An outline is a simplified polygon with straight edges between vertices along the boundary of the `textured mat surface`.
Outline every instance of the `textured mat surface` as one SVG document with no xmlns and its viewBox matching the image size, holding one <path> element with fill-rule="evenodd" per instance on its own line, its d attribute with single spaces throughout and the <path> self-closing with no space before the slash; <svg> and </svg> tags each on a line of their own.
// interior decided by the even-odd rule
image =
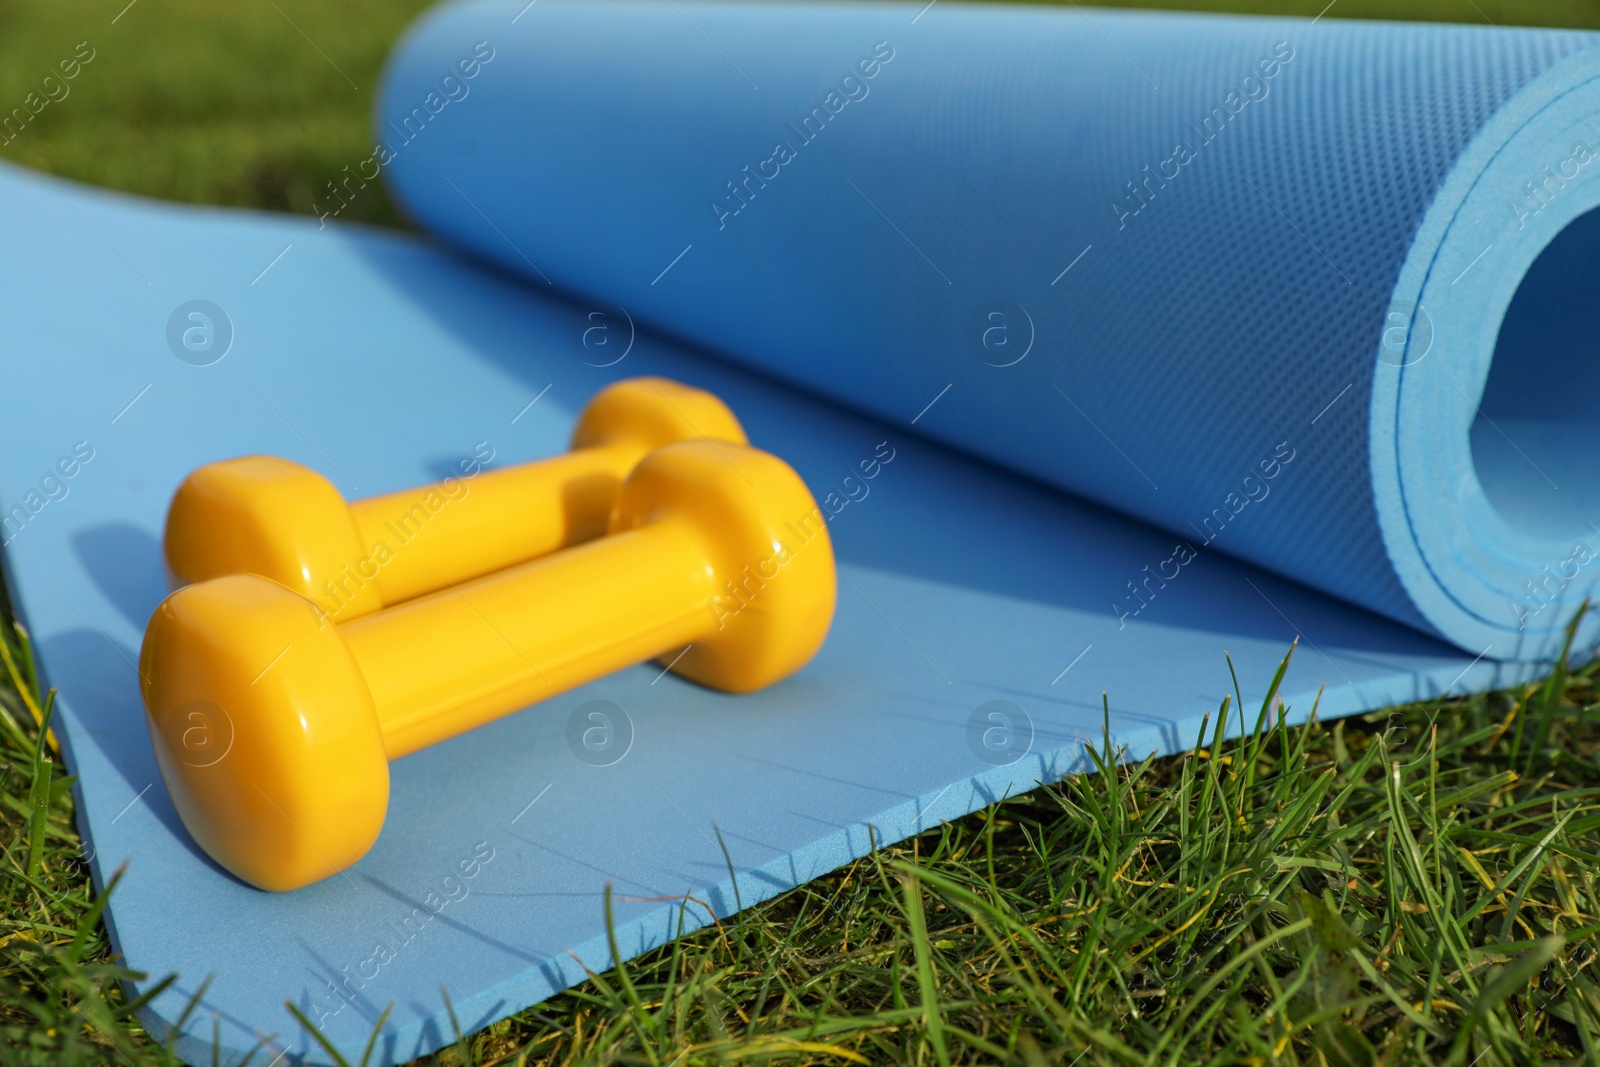
<svg viewBox="0 0 1600 1067">
<path fill-rule="evenodd" d="M 1582 293 L 1600 266 L 1600 220 L 1585 220 L 1556 244 L 1502 337 L 1501 322 L 1537 254 L 1600 201 L 1600 35 L 1571 32 L 936 4 L 686 4 L 476 0 L 435 9 L 392 58 L 377 134 L 394 151 L 389 178 L 416 219 L 540 285 L 548 278 L 850 406 L 902 423 L 942 394 L 918 430 L 1497 658 L 1544 658 L 1597 578 L 1600 483 L 1589 477 L 1600 436 L 1585 386 L 1600 372 L 1589 355 L 1600 316 Z M 1274 502 L 1232 522 L 1282 441 L 1298 449 L 1295 469 L 1271 487 Z M 494 57 L 469 81 L 443 77 L 475 48 Z M 462 97 L 423 123 L 446 91 Z"/>
<path fill-rule="evenodd" d="M 1076 768 L 1109 700 L 1111 739 L 1136 755 L 1184 748 L 1231 687 L 1225 651 L 1255 703 L 1294 637 L 1303 641 L 1284 688 L 1290 716 L 1332 715 L 1534 677 L 1568 590 L 1524 614 L 1430 606 L 1417 577 L 1509 588 L 1528 559 L 1505 546 L 1565 544 L 1548 569 L 1569 570 L 1590 511 L 1581 496 L 1584 366 L 1562 361 L 1587 340 L 1584 322 L 1552 315 L 1589 251 L 1587 162 L 1524 225 L 1579 218 L 1535 264 L 1535 243 L 1512 244 L 1532 273 L 1504 330 L 1479 276 L 1516 290 L 1496 249 L 1413 279 L 1471 295 L 1424 353 L 1412 328 L 1389 350 L 1377 323 L 1421 246 L 1447 249 L 1460 219 L 1433 217 L 1468 156 L 1538 177 L 1549 143 L 1516 144 L 1588 66 L 1576 35 L 1514 36 L 1510 52 L 1489 32 L 1184 19 L 1074 15 L 819 6 L 815 17 L 782 6 L 570 9 L 547 0 L 526 9 L 463 5 L 431 18 L 403 46 L 387 86 L 391 105 L 430 78 L 454 95 L 384 166 L 419 219 L 509 273 L 477 266 L 446 247 L 339 224 L 162 206 L 0 168 L 0 224 L 24 254 L 4 258 L 10 415 L 0 426 L 0 486 L 8 576 L 61 700 L 61 725 L 99 878 L 129 862 L 108 919 L 130 965 L 181 981 L 151 1007 L 157 1026 L 211 981 L 182 1049 L 207 1063 L 214 1019 L 230 1057 L 321 1059 L 282 1005 L 296 1002 L 338 1046 L 358 1051 L 388 1004 L 381 1057 L 400 1062 L 448 1040 L 447 992 L 464 1026 L 484 1025 L 608 966 L 600 895 L 614 885 L 622 951 L 633 955 L 709 918 L 673 902 L 689 893 L 726 913 L 796 884 L 892 840 Z M 350 496 L 387 491 L 476 462 L 509 463 L 562 450 L 576 410 L 607 380 L 665 373 L 724 395 L 763 447 L 787 458 L 826 504 L 842 570 L 839 619 L 814 664 L 768 692 L 732 699 L 640 666 L 398 762 L 384 837 L 349 874 L 291 894 L 264 895 L 219 872 L 185 837 L 156 772 L 138 702 L 135 665 L 142 626 L 165 590 L 157 538 L 170 492 L 194 465 L 250 451 L 277 452 L 326 472 Z M 1179 96 L 1202 106 L 1286 38 L 1297 52 L 1221 137 L 1118 231 L 1103 191 L 1074 166 L 1105 157 L 1116 131 L 1163 131 Z M 882 39 L 896 50 L 857 99 L 721 232 L 706 201 L 764 146 L 771 106 L 804 112 Z M 1365 140 L 1271 116 L 1295 77 L 1326 115 L 1364 115 Z M 1007 344 L 1030 317 L 1036 341 L 1020 361 L 968 329 L 973 292 L 1003 302 Z M 1282 137 L 1238 198 L 1221 183 L 1257 118 Z M 1384 191 L 1355 201 L 1388 218 L 1390 245 L 1326 210 L 1349 183 Z M 1403 87 L 1446 133 L 1425 166 L 1394 102 Z M 1419 510 L 1449 536 L 1443 547 L 1385 525 L 1384 508 Z M 1469 520 L 1469 489 L 1510 533 L 1485 541 Z M 921 104 L 890 104 L 892 77 L 922 69 Z M 600 66 L 534 107 L 546 72 Z M 846 177 L 829 158 L 876 147 L 883 157 Z M 723 355 L 712 357 L 646 332 L 650 320 Z M 1497 332 L 1526 350 L 1487 369 Z M 582 744 L 595 712 L 607 716 L 609 743 Z M 1059 307 L 1010 285 L 1025 269 Z M 760 127 L 749 156 L 717 146 Z M 575 291 L 611 295 L 560 300 L 540 272 Z M 1195 47 L 1157 46 L 1176 25 Z M 212 324 L 183 343 L 195 309 Z M 582 162 L 605 147 L 617 171 Z M 916 33 L 937 46 L 917 68 Z M 1118 262 L 1115 286 L 1088 268 Z M 990 250 L 974 218 L 1000 227 Z"/>
</svg>

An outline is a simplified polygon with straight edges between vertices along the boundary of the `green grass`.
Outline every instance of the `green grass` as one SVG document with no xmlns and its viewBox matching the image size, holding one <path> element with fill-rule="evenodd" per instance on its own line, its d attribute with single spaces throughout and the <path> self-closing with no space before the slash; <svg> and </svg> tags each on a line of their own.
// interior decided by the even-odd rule
<svg viewBox="0 0 1600 1067">
<path fill-rule="evenodd" d="M 931 831 L 634 961 L 438 1054 L 438 1063 L 893 1063 L 1140 1064 L 1599 1063 L 1600 754 L 1595 667 L 1524 689 L 1288 730 L 1230 704 L 1220 711 L 1252 729 L 1235 744 L 1200 737 L 1192 754 L 1125 767 L 1102 748 L 1102 773 L 1071 778 Z M 96 50 L 66 98 L 49 106 L 0 152 L 0 157 L 97 184 L 171 199 L 310 213 L 323 184 L 370 151 L 367 130 L 380 59 L 422 2 L 317 4 L 304 0 L 61 2 L 0 0 L 0 116 L 16 105 L 82 40 Z M 50 696 L 39 691 L 24 636 L 0 626 L 0 842 L 0 1062 L 80 1064 L 172 1063 L 172 1054 L 142 1031 L 121 983 L 132 974 L 111 957 L 73 824 L 70 785 L 40 735 Z M 1328 15 L 1600 26 L 1595 2 L 1340 0 Z M 1326 3 L 1178 2 L 1162 5 L 1315 15 Z M 398 225 L 395 209 L 375 186 L 342 216 Z"/>
<path fill-rule="evenodd" d="M 1092 753 L 1101 773 L 1078 775 L 916 837 L 618 968 L 437 1055 L 443 1064 L 956 1063 L 1211 1064 L 1522 1064 L 1595 1059 L 1600 1039 L 1600 978 L 1593 971 L 1600 920 L 1600 708 L 1593 667 L 1520 690 L 1288 729 L 1273 696 L 1244 714 L 1229 700 L 1213 721 L 1251 727 L 1237 743 L 1200 735 L 1191 754 L 1123 767 L 1104 745 Z M 6 647 L 10 688 L 0 692 L 0 743 L 6 759 L 0 1031 L 18 1063 L 170 1063 L 170 1054 L 143 1034 L 118 983 L 130 973 L 110 959 L 71 823 L 71 797 L 31 714 L 44 709 L 19 633 Z"/>
<path fill-rule="evenodd" d="M 342 0 L 330 4 L 301 0 L 180 0 L 117 0 L 69 3 L 62 0 L 0 0 L 0 116 L 19 106 L 85 40 L 95 55 L 69 83 L 66 98 L 51 102 L 0 151 L 0 158 L 100 185 L 167 199 L 314 214 L 314 201 L 346 166 L 371 156 L 371 115 L 382 60 L 399 34 L 429 0 Z M 371 196 L 358 198 L 340 218 L 399 225 L 399 215 L 375 186 Z"/>
</svg>

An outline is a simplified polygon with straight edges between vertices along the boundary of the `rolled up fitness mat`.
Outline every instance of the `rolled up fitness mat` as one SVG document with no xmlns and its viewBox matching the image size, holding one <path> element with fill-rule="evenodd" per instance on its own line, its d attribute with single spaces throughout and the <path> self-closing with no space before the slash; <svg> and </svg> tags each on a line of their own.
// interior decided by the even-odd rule
<svg viewBox="0 0 1600 1067">
<path fill-rule="evenodd" d="M 616 946 L 632 957 L 731 912 L 945 820 L 1086 766 L 1085 741 L 1137 756 L 1187 749 L 1239 679 L 1250 725 L 1291 642 L 1302 639 L 1279 692 L 1290 722 L 1487 689 L 1538 676 L 1592 571 L 1587 508 L 1585 314 L 1593 175 L 1586 35 L 994 7 L 560 4 L 444 7 L 413 30 L 390 69 L 373 157 L 350 162 L 310 220 L 159 205 L 0 167 L 0 232 L 27 254 L 2 257 L 8 410 L 0 425 L 0 530 L 9 589 L 36 642 L 97 886 L 126 863 L 106 915 L 117 950 L 150 980 L 180 976 L 145 1007 L 145 1021 L 195 1061 L 329 1060 L 283 1005 L 288 1000 L 354 1063 L 386 1006 L 373 1063 L 403 1061 L 611 966 L 603 894 L 612 885 Z M 191 842 L 161 781 L 139 701 L 139 636 L 167 589 L 159 538 L 170 497 L 191 469 L 236 455 L 275 454 L 318 471 L 350 498 L 381 494 L 561 453 L 587 400 L 612 380 L 663 375 L 722 397 L 759 447 L 790 463 L 822 506 L 839 567 L 838 610 L 828 639 L 805 670 L 757 694 L 714 694 L 652 664 L 628 669 L 393 762 L 384 830 L 367 856 L 340 875 L 289 893 L 263 893 L 230 877 Z M 382 173 L 433 241 L 340 224 L 336 212 Z M 183 760 L 226 761 L 238 736 L 225 708 L 194 707 Z"/>
<path fill-rule="evenodd" d="M 1586 33 L 955 5 L 601 3 L 468 0 L 427 15 L 391 59 L 376 135 L 394 151 L 389 184 L 414 218 L 446 239 L 524 276 L 605 301 L 743 364 L 1163 527 L 1184 545 L 1159 565 L 1168 583 L 1199 550 L 1225 551 L 1495 659 L 1548 659 L 1600 571 L 1600 417 L 1594 413 L 1596 303 L 1580 295 L 1600 269 L 1600 38 Z M 491 45 L 495 58 L 471 83 L 449 75 L 476 41 Z M 1107 609 L 1137 611 L 1150 592 L 1133 583 Z"/>
</svg>

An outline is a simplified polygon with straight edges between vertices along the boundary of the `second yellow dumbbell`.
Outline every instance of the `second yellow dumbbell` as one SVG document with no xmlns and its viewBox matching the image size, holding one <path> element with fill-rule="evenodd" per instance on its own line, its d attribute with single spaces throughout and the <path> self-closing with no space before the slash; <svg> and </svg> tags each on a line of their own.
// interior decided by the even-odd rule
<svg viewBox="0 0 1600 1067">
<path fill-rule="evenodd" d="M 744 445 L 748 439 L 734 414 L 713 394 L 662 378 L 637 378 L 616 383 L 596 394 L 579 418 L 568 454 L 478 475 L 469 481 L 431 485 L 348 503 L 327 478 L 296 463 L 269 456 L 249 456 L 211 464 L 194 471 L 179 487 L 168 513 L 164 548 L 168 567 L 178 583 L 191 583 L 230 574 L 253 573 L 270 578 L 319 604 L 330 616 L 347 621 L 603 534 L 616 490 L 636 464 L 655 447 L 701 437 Z"/>
</svg>

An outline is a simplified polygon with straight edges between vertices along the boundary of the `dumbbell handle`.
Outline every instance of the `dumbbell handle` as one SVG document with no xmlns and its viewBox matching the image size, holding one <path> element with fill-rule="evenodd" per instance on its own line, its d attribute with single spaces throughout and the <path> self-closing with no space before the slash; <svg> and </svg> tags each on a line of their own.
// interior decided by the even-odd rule
<svg viewBox="0 0 1600 1067">
<path fill-rule="evenodd" d="M 595 395 L 579 415 L 567 454 L 498 471 L 486 471 L 462 461 L 460 477 L 351 503 L 322 474 L 289 461 L 259 454 L 211 463 L 189 474 L 173 497 L 165 534 L 165 554 L 175 580 L 189 584 L 229 574 L 251 573 L 276 580 L 345 622 L 602 534 L 613 499 L 630 472 L 653 448 L 702 437 L 743 445 L 747 437 L 733 412 L 715 395 L 667 379 L 644 377 L 614 382 Z"/>
<path fill-rule="evenodd" d="M 351 502 L 349 508 L 363 547 L 384 544 L 394 549 L 392 556 L 374 570 L 384 603 L 394 604 L 445 588 L 465 575 L 486 574 L 603 534 L 614 490 L 643 452 L 633 442 L 584 447 L 546 460 L 481 473 L 452 487 L 442 482 Z M 429 495 L 444 505 L 429 508 Z"/>
<path fill-rule="evenodd" d="M 688 523 L 670 517 L 449 588 L 340 626 L 340 631 L 369 685 L 389 758 L 395 759 L 620 669 L 683 648 L 717 625 L 712 574 L 695 530 Z"/>
</svg>

